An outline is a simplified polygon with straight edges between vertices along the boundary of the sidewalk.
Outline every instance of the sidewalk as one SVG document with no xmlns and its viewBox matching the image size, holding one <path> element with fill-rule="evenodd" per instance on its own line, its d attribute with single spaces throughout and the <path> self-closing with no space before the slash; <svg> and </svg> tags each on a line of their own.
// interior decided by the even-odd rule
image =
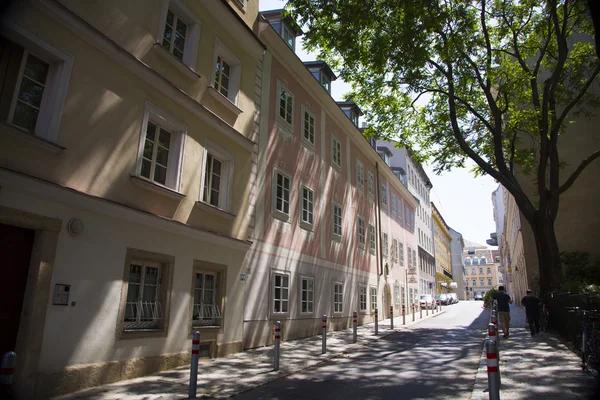
<svg viewBox="0 0 600 400">
<path fill-rule="evenodd" d="M 419 319 L 419 312 L 416 313 L 415 322 L 412 321 L 412 314 L 406 315 L 406 325 L 402 325 L 402 317 L 394 317 L 394 329 L 390 330 L 390 319 L 379 321 L 379 336 L 374 336 L 374 324 L 359 326 L 357 331 L 358 343 L 352 343 L 352 329 L 327 333 L 327 354 L 321 354 L 322 339 L 320 335 L 302 339 L 288 341 L 281 344 L 279 372 L 273 371 L 273 346 L 256 348 L 222 358 L 200 361 L 199 368 L 197 398 L 225 398 L 285 377 L 293 373 L 310 368 L 361 346 L 365 346 L 394 332 L 401 332 L 422 321 L 441 315 L 444 311 L 433 314 L 430 309 L 428 317 L 423 310 L 423 320 Z M 139 378 L 96 387 L 54 398 L 56 400 L 155 400 L 186 399 L 188 394 L 189 376 L 189 366 Z"/>
<path fill-rule="evenodd" d="M 552 400 L 557 399 L 592 399 L 594 392 L 596 381 L 592 374 L 581 371 L 579 357 L 566 347 L 557 337 L 550 333 L 543 333 L 539 336 L 531 337 L 529 331 L 525 329 L 526 323 L 525 310 L 514 304 L 511 308 L 510 339 L 503 339 L 500 328 L 500 361 L 499 366 L 501 377 L 500 398 L 513 400 L 536 399 Z M 485 348 L 483 348 L 482 357 L 471 400 L 489 400 L 486 357 Z"/>
</svg>

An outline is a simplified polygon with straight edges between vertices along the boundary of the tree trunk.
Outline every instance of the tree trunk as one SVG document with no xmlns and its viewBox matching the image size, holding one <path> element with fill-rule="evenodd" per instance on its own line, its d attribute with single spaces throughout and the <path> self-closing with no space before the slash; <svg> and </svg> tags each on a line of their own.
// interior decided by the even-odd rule
<svg viewBox="0 0 600 400">
<path fill-rule="evenodd" d="M 536 212 L 535 221 L 532 227 L 536 244 L 539 266 L 540 289 L 541 295 L 559 288 L 564 281 L 564 277 L 561 264 L 559 249 L 554 228 L 554 221 L 544 210 Z"/>
</svg>

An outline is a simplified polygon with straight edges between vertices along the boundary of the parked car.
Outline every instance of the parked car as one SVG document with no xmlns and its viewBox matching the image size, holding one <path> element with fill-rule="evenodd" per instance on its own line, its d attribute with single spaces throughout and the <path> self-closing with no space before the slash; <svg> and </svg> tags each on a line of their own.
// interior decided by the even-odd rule
<svg viewBox="0 0 600 400">
<path fill-rule="evenodd" d="M 450 296 L 451 300 L 451 304 L 454 304 L 459 302 L 459 301 L 458 297 L 456 293 L 449 293 L 448 296 Z"/>
<path fill-rule="evenodd" d="M 431 309 L 435 308 L 435 300 L 432 295 L 421 295 L 420 298 L 420 307 L 422 308 Z"/>
<path fill-rule="evenodd" d="M 474 296 L 473 300 L 478 300 L 483 301 L 483 296 L 478 294 Z"/>
<path fill-rule="evenodd" d="M 436 303 L 440 305 L 448 305 L 450 301 L 450 299 L 447 294 L 440 294 L 436 295 Z"/>
</svg>

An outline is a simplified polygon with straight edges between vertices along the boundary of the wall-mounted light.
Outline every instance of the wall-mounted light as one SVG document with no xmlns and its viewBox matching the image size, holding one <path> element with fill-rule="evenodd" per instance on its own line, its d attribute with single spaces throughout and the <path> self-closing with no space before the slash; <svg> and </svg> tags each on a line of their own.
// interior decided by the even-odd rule
<svg viewBox="0 0 600 400">
<path fill-rule="evenodd" d="M 76 218 L 72 218 L 68 223 L 67 225 L 67 229 L 68 231 L 71 235 L 76 236 L 80 234 L 84 231 L 84 223 L 80 220 Z"/>
</svg>

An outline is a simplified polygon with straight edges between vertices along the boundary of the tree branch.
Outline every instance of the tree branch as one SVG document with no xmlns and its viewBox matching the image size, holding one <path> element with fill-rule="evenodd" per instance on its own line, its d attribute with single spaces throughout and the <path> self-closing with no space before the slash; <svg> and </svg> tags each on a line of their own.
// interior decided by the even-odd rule
<svg viewBox="0 0 600 400">
<path fill-rule="evenodd" d="M 594 70 L 592 74 L 588 79 L 578 94 L 563 110 L 561 114 L 558 118 L 556 122 L 557 126 L 561 126 L 564 120 L 573 107 L 581 100 L 597 76 L 600 72 L 600 64 L 598 64 Z"/>
<path fill-rule="evenodd" d="M 574 183 L 579 176 L 588 165 L 600 156 L 600 149 L 583 160 L 580 164 L 567 180 L 554 194 L 559 195 L 563 193 L 569 189 Z"/>
</svg>

